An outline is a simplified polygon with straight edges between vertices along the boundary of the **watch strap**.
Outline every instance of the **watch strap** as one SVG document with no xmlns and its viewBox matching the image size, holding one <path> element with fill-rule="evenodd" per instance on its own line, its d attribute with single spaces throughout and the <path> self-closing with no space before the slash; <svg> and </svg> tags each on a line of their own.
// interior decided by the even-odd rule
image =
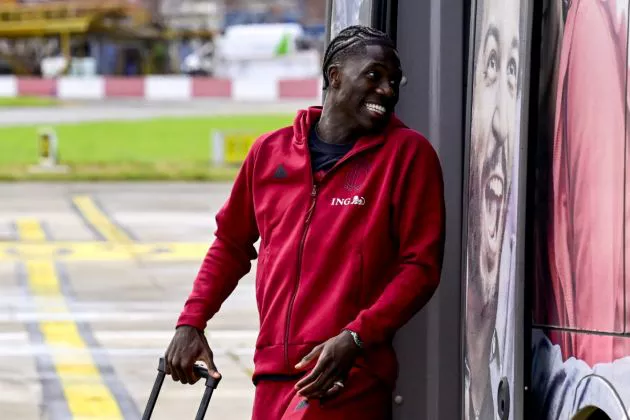
<svg viewBox="0 0 630 420">
<path fill-rule="evenodd" d="M 363 343 L 358 334 L 354 331 L 346 329 L 351 335 L 355 343 L 359 348 L 363 348 Z"/>
</svg>

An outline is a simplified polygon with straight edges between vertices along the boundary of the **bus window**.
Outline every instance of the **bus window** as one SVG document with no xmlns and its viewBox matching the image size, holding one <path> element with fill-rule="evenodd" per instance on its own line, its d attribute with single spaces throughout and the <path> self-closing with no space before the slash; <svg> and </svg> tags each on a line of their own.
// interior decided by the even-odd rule
<svg viewBox="0 0 630 420">
<path fill-rule="evenodd" d="M 358 24 L 370 26 L 371 25 L 372 17 L 373 0 L 333 0 L 332 6 L 331 27 L 331 34 L 330 39 L 334 38 L 340 31 L 349 26 Z"/>
<path fill-rule="evenodd" d="M 570 418 L 588 407 L 598 407 L 615 418 L 627 418 L 630 404 L 630 339 L 628 335 L 628 296 L 627 271 L 629 244 L 628 144 L 628 0 L 546 0 L 544 4 L 537 135 L 536 140 L 536 187 L 533 296 L 532 367 L 531 377 L 536 418 Z"/>
<path fill-rule="evenodd" d="M 536 170 L 538 174 L 537 237 L 538 256 L 535 288 L 534 319 L 537 324 L 574 330 L 620 334 L 626 331 L 626 294 L 624 266 L 624 244 L 626 232 L 626 133 L 627 97 L 626 93 L 627 63 L 627 0 L 595 1 L 571 1 L 566 22 L 559 21 L 555 24 L 560 28 L 543 55 L 543 82 L 547 84 L 541 91 L 545 114 L 538 118 L 547 123 L 539 132 L 538 143 L 539 159 Z M 629 340 L 592 334 L 579 339 L 572 334 L 559 331 L 549 334 L 562 345 L 564 357 L 572 355 L 592 363 L 609 361 L 630 353 Z M 555 19 L 562 19 L 557 9 Z"/>
</svg>

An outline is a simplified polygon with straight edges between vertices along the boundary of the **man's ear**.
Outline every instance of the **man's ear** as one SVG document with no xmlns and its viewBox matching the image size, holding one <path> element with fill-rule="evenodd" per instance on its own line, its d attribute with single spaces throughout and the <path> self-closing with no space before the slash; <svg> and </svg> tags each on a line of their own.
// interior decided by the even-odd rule
<svg viewBox="0 0 630 420">
<path fill-rule="evenodd" d="M 334 88 L 338 88 L 340 84 L 341 78 L 341 69 L 339 65 L 335 64 L 336 65 L 331 65 L 328 69 L 328 75 L 329 85 Z"/>
</svg>

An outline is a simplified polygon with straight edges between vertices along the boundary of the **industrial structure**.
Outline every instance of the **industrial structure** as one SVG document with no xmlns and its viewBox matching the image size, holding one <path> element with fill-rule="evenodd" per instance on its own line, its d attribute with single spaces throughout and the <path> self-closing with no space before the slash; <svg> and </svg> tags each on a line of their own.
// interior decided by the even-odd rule
<svg viewBox="0 0 630 420">
<path fill-rule="evenodd" d="M 133 76 L 178 73 L 183 56 L 208 43 L 228 25 L 236 24 L 301 21 L 308 25 L 320 25 L 323 33 L 325 2 L 300 0 L 241 2 L 230 0 L 109 0 L 0 0 L 0 73 L 22 75 L 78 75 L 93 74 Z"/>
</svg>

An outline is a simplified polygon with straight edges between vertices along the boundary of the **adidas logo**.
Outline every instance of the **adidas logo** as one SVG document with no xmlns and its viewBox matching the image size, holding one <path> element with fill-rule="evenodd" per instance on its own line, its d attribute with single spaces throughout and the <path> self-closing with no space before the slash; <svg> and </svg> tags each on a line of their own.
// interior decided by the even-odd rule
<svg viewBox="0 0 630 420">
<path fill-rule="evenodd" d="M 273 177 L 277 179 L 282 179 L 287 177 L 288 176 L 286 171 L 283 165 L 281 163 L 277 168 L 275 172 Z"/>
</svg>

